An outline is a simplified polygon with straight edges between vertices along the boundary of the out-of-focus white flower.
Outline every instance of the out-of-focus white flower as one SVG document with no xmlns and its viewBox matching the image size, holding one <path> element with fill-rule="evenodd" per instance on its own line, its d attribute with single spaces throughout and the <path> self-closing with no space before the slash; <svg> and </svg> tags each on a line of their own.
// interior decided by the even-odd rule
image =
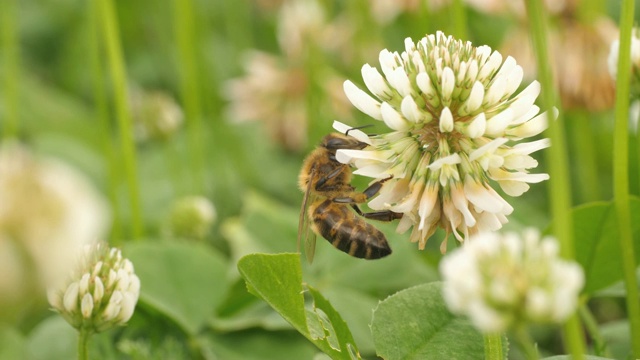
<svg viewBox="0 0 640 360">
<path fill-rule="evenodd" d="M 283 51 L 290 57 L 296 57 L 300 58 L 308 47 L 307 43 L 322 38 L 322 33 L 326 30 L 327 23 L 323 7 L 315 0 L 298 0 L 294 1 L 288 1 L 283 4 L 280 10 L 277 33 L 280 46 Z"/>
<path fill-rule="evenodd" d="M 98 243 L 93 245 L 87 245 L 75 255 L 79 255 L 75 263 L 77 267 L 65 283 L 48 291 L 49 302 L 53 308 L 63 316 L 74 328 L 97 333 L 127 322 L 133 315 L 140 291 L 140 279 L 135 275 L 133 264 L 127 259 L 122 257 L 120 250 L 116 248 L 110 248 L 104 243 Z"/>
<path fill-rule="evenodd" d="M 560 323 L 567 319 L 576 309 L 579 293 L 585 283 L 582 269 L 577 263 L 561 260 L 558 255 L 558 245 L 555 239 L 551 237 L 540 238 L 540 234 L 534 229 L 527 229 L 522 234 L 508 233 L 503 235 L 496 233 L 484 233 L 476 235 L 459 249 L 444 257 L 440 265 L 440 271 L 444 280 L 443 293 L 446 304 L 452 312 L 467 315 L 478 329 L 487 333 L 500 333 L 515 325 L 529 322 L 548 323 Z"/>
<path fill-rule="evenodd" d="M 631 61 L 633 80 L 637 82 L 640 78 L 640 29 L 635 28 L 632 30 L 631 45 Z M 619 55 L 619 39 L 615 39 L 611 44 L 608 60 L 608 66 L 611 77 L 615 80 L 617 75 L 617 70 Z"/>
<path fill-rule="evenodd" d="M 103 235 L 107 225 L 108 215 L 106 202 L 83 175 L 57 160 L 36 158 L 25 149 L 16 143 L 6 143 L 0 147 L 0 275 L 0 319 L 5 315 L 3 310 L 20 307 L 39 296 L 43 296 L 46 288 L 61 281 L 71 269 L 70 264 L 77 250 L 85 244 L 91 243 Z"/>
<path fill-rule="evenodd" d="M 308 97 L 311 90 L 308 75 L 303 68 L 290 62 L 286 59 L 256 51 L 252 51 L 246 54 L 244 67 L 246 72 L 244 76 L 227 81 L 224 91 L 225 95 L 230 101 L 227 111 L 230 119 L 237 122 L 262 121 L 265 125 L 266 131 L 271 138 L 288 149 L 297 151 L 303 149 L 307 143 L 307 130 L 309 119 Z M 348 114 L 350 106 L 344 96 L 337 96 L 341 91 L 341 83 L 337 81 L 337 75 L 328 72 L 323 75 L 315 74 L 324 81 L 320 86 L 324 92 L 316 97 L 316 101 L 327 102 L 332 113 Z"/>
<path fill-rule="evenodd" d="M 131 94 L 131 105 L 135 128 L 136 137 L 138 141 L 155 140 L 164 140 L 169 138 L 179 130 L 184 120 L 182 109 L 171 96 L 164 92 L 156 91 L 146 92 L 140 89 L 134 88 Z"/>
<path fill-rule="evenodd" d="M 174 204 L 171 211 L 169 222 L 169 231 L 173 236 L 197 239 L 203 239 L 210 231 L 211 227 L 215 221 L 217 216 L 215 208 L 212 202 L 207 198 L 200 196 L 188 196 L 177 200 Z"/>
<path fill-rule="evenodd" d="M 607 69 L 607 59 L 611 42 L 618 36 L 617 26 L 612 20 L 604 16 L 587 23 L 582 22 L 568 16 L 557 19 L 549 31 L 549 45 L 550 63 L 559 93 L 563 108 L 567 110 L 576 109 L 582 110 L 599 111 L 610 109 L 613 105 L 615 93 L 614 84 Z M 530 34 L 527 23 L 523 22 L 516 28 L 509 31 L 500 49 L 501 52 L 517 58 L 524 71 L 525 79 L 532 79 L 536 76 L 537 68 L 534 53 L 529 40 Z"/>
<path fill-rule="evenodd" d="M 389 210 L 404 214 L 396 230 L 403 232 L 414 226 L 410 239 L 423 249 L 428 238 L 441 226 L 460 241 L 475 233 L 500 229 L 513 209 L 491 186 L 490 182 L 496 182 L 506 194 L 517 197 L 529 189 L 529 184 L 549 179 L 547 174 L 529 174 L 528 170 L 536 167 L 538 162 L 528 154 L 549 146 L 547 139 L 530 142 L 513 143 L 540 133 L 547 128 L 547 113 L 538 114 L 540 110 L 534 103 L 540 91 L 540 84 L 536 81 L 517 93 L 524 72 L 511 56 L 503 60 L 501 54 L 486 46 L 475 47 L 439 32 L 414 43 L 410 38 L 405 41 L 406 50 L 400 54 L 385 49 L 380 54 L 381 71 L 367 64 L 362 67 L 363 80 L 373 97 L 349 81 L 344 84 L 345 93 L 354 106 L 374 119 L 382 121 L 390 128 L 390 132 L 368 137 L 361 130 L 348 133 L 371 146 L 361 150 L 339 150 L 336 157 L 340 162 L 354 164 L 357 169 L 354 173 L 379 179 L 392 177 L 368 206 L 376 210 Z M 336 122 L 333 127 L 344 133 L 350 127 Z"/>
</svg>

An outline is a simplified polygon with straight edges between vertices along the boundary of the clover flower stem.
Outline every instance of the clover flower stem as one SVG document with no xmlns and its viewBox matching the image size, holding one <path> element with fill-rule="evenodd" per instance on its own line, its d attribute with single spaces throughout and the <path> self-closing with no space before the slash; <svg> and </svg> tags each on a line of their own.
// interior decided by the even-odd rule
<svg viewBox="0 0 640 360">
<path fill-rule="evenodd" d="M 88 346 L 89 340 L 91 336 L 91 332 L 88 330 L 83 328 L 78 331 L 78 360 L 87 360 L 89 359 L 88 352 Z"/>
<path fill-rule="evenodd" d="M 501 360 L 505 358 L 503 353 L 502 334 L 498 333 L 496 334 L 486 334 L 483 336 L 484 340 L 485 360 Z"/>
<path fill-rule="evenodd" d="M 581 202 L 588 202 L 600 200 L 600 183 L 597 170 L 596 147 L 592 146 L 595 142 L 590 121 L 589 114 L 584 112 L 573 112 L 571 117 L 567 117 L 568 119 L 567 125 L 571 136 L 577 163 L 581 165 L 577 169 L 579 179 L 578 184 L 579 197 Z"/>
<path fill-rule="evenodd" d="M 90 47 L 89 56 L 90 58 L 94 100 L 96 109 L 96 115 L 102 127 L 103 152 L 108 166 L 108 193 L 109 199 L 113 213 L 113 219 L 111 235 L 111 239 L 113 244 L 123 238 L 121 221 L 120 216 L 120 210 L 117 199 L 118 170 L 115 146 L 112 137 L 112 130 L 110 125 L 106 91 L 105 87 L 103 69 L 103 64 L 101 58 L 99 35 L 98 9 L 96 2 L 91 1 L 87 7 L 88 11 L 88 16 L 90 29 L 88 29 L 88 43 Z"/>
<path fill-rule="evenodd" d="M 640 339 L 640 304 L 635 270 L 634 247 L 632 236 L 630 213 L 628 154 L 628 129 L 629 99 L 631 68 L 631 41 L 633 22 L 634 0 L 624 0 L 621 7 L 620 24 L 620 40 L 616 84 L 614 137 L 613 154 L 613 182 L 614 206 L 618 222 L 620 246 L 626 292 L 626 302 L 631 328 L 631 339 Z M 632 341 L 632 358 L 640 358 L 640 341 Z"/>
<path fill-rule="evenodd" d="M 525 356 L 526 360 L 536 360 L 540 358 L 538 352 L 537 348 L 534 342 L 527 329 L 523 324 L 515 329 L 514 336 Z"/>
<path fill-rule="evenodd" d="M 568 172 L 567 148 L 563 129 L 562 110 L 556 121 L 550 121 L 547 134 L 552 144 L 545 152 L 545 158 L 549 164 L 551 212 L 554 220 L 554 232 L 560 243 L 560 253 L 566 259 L 575 259 L 575 250 L 573 236 L 573 220 L 571 215 L 570 180 Z M 532 39 L 541 88 L 542 103 L 543 107 L 549 109 L 558 104 L 548 57 L 546 23 L 547 19 L 544 15 L 542 0 L 525 0 L 527 12 L 530 22 Z M 565 343 L 574 360 L 584 359 L 585 348 L 584 339 L 579 321 L 575 314 L 567 320 L 563 330 Z"/>
<path fill-rule="evenodd" d="M 174 29 L 177 40 L 180 68 L 182 101 L 184 106 L 188 135 L 191 166 L 189 170 L 193 173 L 192 178 L 192 187 L 198 192 L 204 191 L 206 181 L 204 171 L 205 164 L 203 138 L 202 109 L 200 95 L 200 89 L 197 53 L 194 41 L 196 37 L 195 31 L 196 18 L 194 14 L 193 1 L 189 0 L 175 0 L 174 5 L 175 12 Z"/>
<path fill-rule="evenodd" d="M 3 121 L 4 125 L 2 129 L 3 139 L 7 139 L 15 137 L 18 133 L 19 119 L 19 92 L 18 88 L 19 80 L 20 58 L 17 28 L 18 10 L 16 4 L 17 0 L 4 0 L 0 6 L 0 25 L 1 45 L 4 68 L 4 100 L 5 109 Z"/>
<path fill-rule="evenodd" d="M 593 341 L 593 347 L 594 355 L 607 358 L 611 358 L 612 357 L 610 353 L 607 348 L 607 343 L 603 338 L 598 325 L 597 321 L 594 317 L 587 305 L 582 301 L 578 308 L 579 314 L 586 329 L 590 337 Z"/>
<path fill-rule="evenodd" d="M 137 240 L 144 236 L 144 227 L 141 207 L 137 169 L 137 162 L 132 127 L 131 115 L 129 109 L 128 98 L 127 78 L 120 41 L 118 24 L 114 5 L 112 0 L 100 0 L 99 10 L 101 17 L 102 33 L 114 90 L 116 113 L 122 146 L 123 164 L 128 187 L 132 218 L 133 235 Z"/>
<path fill-rule="evenodd" d="M 467 39 L 467 21 L 466 16 L 465 7 L 462 0 L 453 0 L 451 7 L 453 23 L 453 30 L 452 28 L 453 35 L 460 39 Z"/>
</svg>

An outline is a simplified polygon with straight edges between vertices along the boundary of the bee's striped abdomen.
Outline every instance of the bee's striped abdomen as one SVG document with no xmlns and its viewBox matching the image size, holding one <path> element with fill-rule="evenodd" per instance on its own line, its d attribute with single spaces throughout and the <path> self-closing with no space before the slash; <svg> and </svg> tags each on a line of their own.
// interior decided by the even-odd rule
<svg viewBox="0 0 640 360">
<path fill-rule="evenodd" d="M 336 203 L 329 199 L 314 205 L 311 214 L 314 225 L 318 232 L 335 247 L 348 254 L 355 257 L 367 259 L 376 259 L 381 258 L 390 254 L 391 250 L 383 233 L 373 226 L 369 224 L 362 219 L 357 217 L 355 213 L 348 208 L 348 205 Z"/>
</svg>

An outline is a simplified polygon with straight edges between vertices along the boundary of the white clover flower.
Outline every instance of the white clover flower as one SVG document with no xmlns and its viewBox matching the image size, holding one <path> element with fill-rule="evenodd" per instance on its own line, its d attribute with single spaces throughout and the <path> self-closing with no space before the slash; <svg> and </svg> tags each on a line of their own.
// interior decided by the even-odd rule
<svg viewBox="0 0 640 360">
<path fill-rule="evenodd" d="M 169 230 L 172 235 L 182 237 L 197 239 L 202 239 L 206 237 L 217 217 L 216 209 L 213 204 L 208 198 L 200 196 L 188 196 L 179 199 L 175 202 L 172 208 L 169 221 Z"/>
<path fill-rule="evenodd" d="M 470 42 L 463 42 L 439 32 L 421 39 L 416 45 L 410 38 L 405 41 L 406 50 L 400 54 L 385 49 L 380 54 L 380 71 L 367 64 L 362 67 L 363 80 L 373 97 L 349 81 L 344 82 L 345 93 L 354 106 L 374 119 L 381 120 L 390 128 L 390 132 L 368 137 L 361 130 L 348 133 L 371 145 L 362 150 L 339 150 L 336 157 L 340 162 L 354 164 L 357 169 L 354 173 L 379 179 L 392 177 L 368 206 L 376 210 L 389 210 L 404 214 L 398 226 L 398 232 L 404 232 L 413 226 L 411 241 L 418 242 L 420 250 L 437 227 L 441 227 L 461 241 L 475 233 L 500 229 L 513 209 L 491 186 L 489 182 L 496 182 L 509 196 L 519 196 L 530 188 L 528 184 L 548 180 L 548 174 L 529 174 L 528 169 L 537 167 L 537 161 L 528 154 L 549 146 L 547 139 L 511 145 L 517 141 L 540 134 L 547 126 L 547 112 L 541 114 L 534 102 L 540 91 L 540 84 L 536 81 L 517 93 L 524 72 L 511 56 L 503 60 L 501 55 L 487 46 L 474 47 Z M 350 127 L 336 122 L 333 127 L 344 133 Z"/>
<path fill-rule="evenodd" d="M 577 263 L 561 260 L 558 255 L 558 245 L 555 239 L 551 237 L 540 238 L 540 234 L 534 229 L 527 229 L 522 234 L 510 233 L 503 235 L 496 233 L 484 233 L 476 235 L 459 249 L 444 257 L 440 265 L 440 271 L 444 280 L 443 295 L 448 307 L 454 313 L 467 315 L 476 327 L 483 332 L 492 333 L 502 332 L 515 325 L 528 322 L 547 323 L 560 323 L 567 319 L 576 309 L 579 293 L 585 283 L 582 269 Z"/>
<path fill-rule="evenodd" d="M 140 287 L 140 280 L 135 274 L 132 262 L 123 257 L 119 249 L 109 247 L 103 243 L 98 243 L 93 245 L 87 245 L 80 252 L 76 263 L 77 268 L 63 285 L 49 290 L 48 297 L 50 305 L 58 312 L 75 328 L 97 333 L 127 322 L 132 316 L 139 297 Z"/>
<path fill-rule="evenodd" d="M 8 142 L 0 146 L 0 275 L 0 318 L 7 317 L 33 299 L 44 295 L 46 288 L 62 280 L 68 274 L 75 252 L 85 244 L 91 243 L 104 234 L 108 220 L 107 202 L 82 174 L 58 160 L 36 157 L 25 148 L 15 143 Z"/>
</svg>

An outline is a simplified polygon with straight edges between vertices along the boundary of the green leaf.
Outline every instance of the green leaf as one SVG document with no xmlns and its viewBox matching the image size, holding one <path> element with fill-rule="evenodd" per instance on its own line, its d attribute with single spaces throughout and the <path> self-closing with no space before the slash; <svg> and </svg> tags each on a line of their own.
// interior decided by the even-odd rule
<svg viewBox="0 0 640 360">
<path fill-rule="evenodd" d="M 441 283 L 429 283 L 410 288 L 399 292 L 382 301 L 374 311 L 372 327 L 372 332 L 377 354 L 387 360 L 402 359 L 419 359 L 423 360 L 436 359 L 484 359 L 484 340 L 482 335 L 472 326 L 468 320 L 452 315 L 447 309 L 441 294 Z"/>
<path fill-rule="evenodd" d="M 631 353 L 632 344 L 630 330 L 630 325 L 628 319 L 620 319 L 622 320 L 612 321 L 600 326 L 601 335 L 610 353 L 610 355 L 617 359 L 628 359 L 632 358 Z"/>
<path fill-rule="evenodd" d="M 271 332 L 256 330 L 245 331 L 227 334 L 214 334 L 202 339 L 201 343 L 210 348 L 209 351 L 216 356 L 215 359 L 234 360 L 270 360 L 293 359 L 311 359 L 318 350 L 298 333 L 293 331 L 275 331 Z"/>
<path fill-rule="evenodd" d="M 4 326 L 0 324 L 0 360 L 7 360 L 20 359 L 24 358 L 25 351 L 24 340 L 21 335 L 16 329 Z"/>
<path fill-rule="evenodd" d="M 622 279 L 623 274 L 620 262 L 620 250 L 618 238 L 618 227 L 617 220 L 612 202 L 598 202 L 588 204 L 578 207 L 573 210 L 574 233 L 576 250 L 576 260 L 584 267 L 586 282 L 584 292 L 590 294 L 607 287 Z M 632 222 L 636 262 L 640 259 L 640 221 Z M 640 218 L 640 198 L 631 198 L 631 219 Z"/>
<path fill-rule="evenodd" d="M 36 360 L 53 360 L 74 359 L 77 355 L 77 349 L 78 335 L 76 330 L 72 327 L 60 316 L 56 315 L 48 318 L 41 322 L 31 333 L 28 339 L 29 359 Z"/>
<path fill-rule="evenodd" d="M 325 298 L 320 295 L 315 289 L 308 287 L 308 292 L 313 301 L 310 308 L 305 308 L 305 301 L 303 293 L 301 266 L 299 254 L 252 254 L 243 257 L 238 262 L 238 268 L 247 285 L 248 290 L 265 301 L 297 330 L 319 348 L 334 359 L 351 359 L 358 354 L 351 334 L 346 324 Z"/>
<path fill-rule="evenodd" d="M 193 243 L 165 242 L 148 242 L 127 243 L 124 248 L 125 255 L 134 263 L 135 271 L 141 282 L 141 291 L 140 300 L 156 309 L 173 320 L 186 332 L 193 335 L 199 331 L 213 313 L 214 309 L 221 303 L 228 287 L 226 278 L 227 264 L 223 257 L 211 248 L 201 244 Z"/>
</svg>

